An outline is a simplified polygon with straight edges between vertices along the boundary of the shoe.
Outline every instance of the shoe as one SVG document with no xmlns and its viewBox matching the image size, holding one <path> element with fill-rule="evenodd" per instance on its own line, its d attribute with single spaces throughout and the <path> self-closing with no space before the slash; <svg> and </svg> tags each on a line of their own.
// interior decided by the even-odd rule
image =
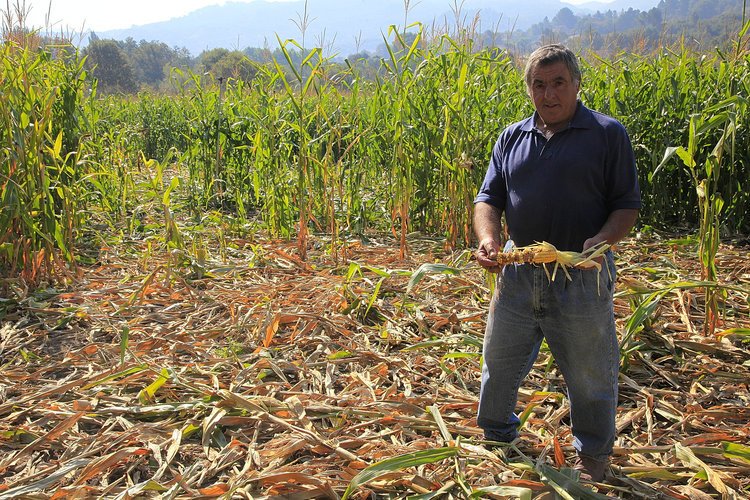
<svg viewBox="0 0 750 500">
<path fill-rule="evenodd" d="M 609 467 L 609 461 L 599 461 L 587 456 L 579 455 L 574 466 L 574 470 L 577 470 L 581 472 L 580 477 L 581 480 L 592 482 L 603 482 Z"/>
</svg>

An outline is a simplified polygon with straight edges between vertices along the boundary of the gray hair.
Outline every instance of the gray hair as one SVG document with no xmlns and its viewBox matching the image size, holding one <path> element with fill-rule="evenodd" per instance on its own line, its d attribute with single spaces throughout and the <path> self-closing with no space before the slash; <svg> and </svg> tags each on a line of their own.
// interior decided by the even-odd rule
<svg viewBox="0 0 750 500">
<path fill-rule="evenodd" d="M 581 72 L 576 55 L 569 49 L 561 44 L 549 44 L 536 49 L 529 57 L 526 64 L 524 77 L 528 88 L 530 85 L 531 72 L 538 66 L 546 66 L 560 62 L 564 62 L 568 67 L 571 77 L 580 83 L 581 79 Z"/>
</svg>

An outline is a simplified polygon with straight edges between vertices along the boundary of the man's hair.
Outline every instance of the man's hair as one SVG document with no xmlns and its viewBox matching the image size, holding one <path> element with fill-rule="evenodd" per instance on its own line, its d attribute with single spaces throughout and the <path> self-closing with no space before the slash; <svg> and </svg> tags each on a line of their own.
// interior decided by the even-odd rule
<svg viewBox="0 0 750 500">
<path fill-rule="evenodd" d="M 576 55 L 568 48 L 560 44 L 549 44 L 536 49 L 529 57 L 526 64 L 524 77 L 528 88 L 532 82 L 530 82 L 531 72 L 538 66 L 546 66 L 560 62 L 564 62 L 568 67 L 571 77 L 580 83 L 581 79 L 581 73 Z"/>
</svg>

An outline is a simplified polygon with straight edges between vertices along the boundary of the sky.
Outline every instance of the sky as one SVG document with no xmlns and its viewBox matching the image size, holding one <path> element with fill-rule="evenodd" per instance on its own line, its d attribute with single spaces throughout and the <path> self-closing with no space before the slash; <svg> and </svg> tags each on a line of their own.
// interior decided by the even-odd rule
<svg viewBox="0 0 750 500">
<path fill-rule="evenodd" d="M 89 30 L 98 31 L 127 28 L 136 25 L 141 25 L 183 16 L 199 8 L 210 5 L 224 4 L 226 0 L 62 0 L 10 0 L 11 10 L 17 5 L 26 5 L 26 26 L 40 28 L 48 25 L 55 31 L 62 30 L 82 33 Z M 565 0 L 569 3 L 579 4 L 588 0 Z"/>
<path fill-rule="evenodd" d="M 128 28 L 134 25 L 141 25 L 183 16 L 199 8 L 210 5 L 224 4 L 226 0 L 62 0 L 25 0 L 25 5 L 27 10 L 26 25 L 37 28 L 47 26 L 47 17 L 49 17 L 49 23 L 54 30 L 69 29 L 76 31 L 103 31 L 114 29 Z M 10 0 L 11 10 L 16 3 L 23 4 L 24 0 Z"/>
</svg>

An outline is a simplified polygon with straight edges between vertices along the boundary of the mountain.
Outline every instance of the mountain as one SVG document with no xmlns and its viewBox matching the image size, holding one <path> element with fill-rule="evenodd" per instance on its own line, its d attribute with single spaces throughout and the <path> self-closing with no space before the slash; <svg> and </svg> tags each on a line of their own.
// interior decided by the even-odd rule
<svg viewBox="0 0 750 500">
<path fill-rule="evenodd" d="M 304 0 L 274 2 L 262 0 L 247 2 L 232 2 L 200 8 L 187 15 L 167 21 L 96 33 L 99 38 L 143 40 L 165 42 L 168 46 L 186 48 L 195 56 L 206 50 L 219 47 L 242 50 L 248 47 L 278 48 L 277 36 L 283 41 L 291 38 L 301 45 L 303 40 L 300 28 L 305 10 Z M 561 9 L 567 7 L 577 14 L 583 14 L 609 10 L 620 11 L 631 7 L 641 10 L 647 10 L 657 5 L 658 0 L 616 0 L 610 3 L 592 2 L 576 5 L 566 3 L 560 0 L 540 0 L 532 2 L 520 2 L 512 0 L 422 0 L 409 2 L 411 7 L 406 18 L 407 23 L 422 22 L 428 30 L 434 25 L 439 33 L 446 25 L 455 25 L 457 16 L 461 26 L 467 26 L 473 22 L 476 14 L 480 13 L 479 31 L 494 30 L 501 31 L 525 29 L 547 17 L 552 18 Z M 307 5 L 308 23 L 303 42 L 307 47 L 322 46 L 326 51 L 344 57 L 358 51 L 374 51 L 391 25 L 403 26 L 405 19 L 405 0 L 352 0 L 345 2 L 338 0 L 310 0 Z"/>
</svg>

